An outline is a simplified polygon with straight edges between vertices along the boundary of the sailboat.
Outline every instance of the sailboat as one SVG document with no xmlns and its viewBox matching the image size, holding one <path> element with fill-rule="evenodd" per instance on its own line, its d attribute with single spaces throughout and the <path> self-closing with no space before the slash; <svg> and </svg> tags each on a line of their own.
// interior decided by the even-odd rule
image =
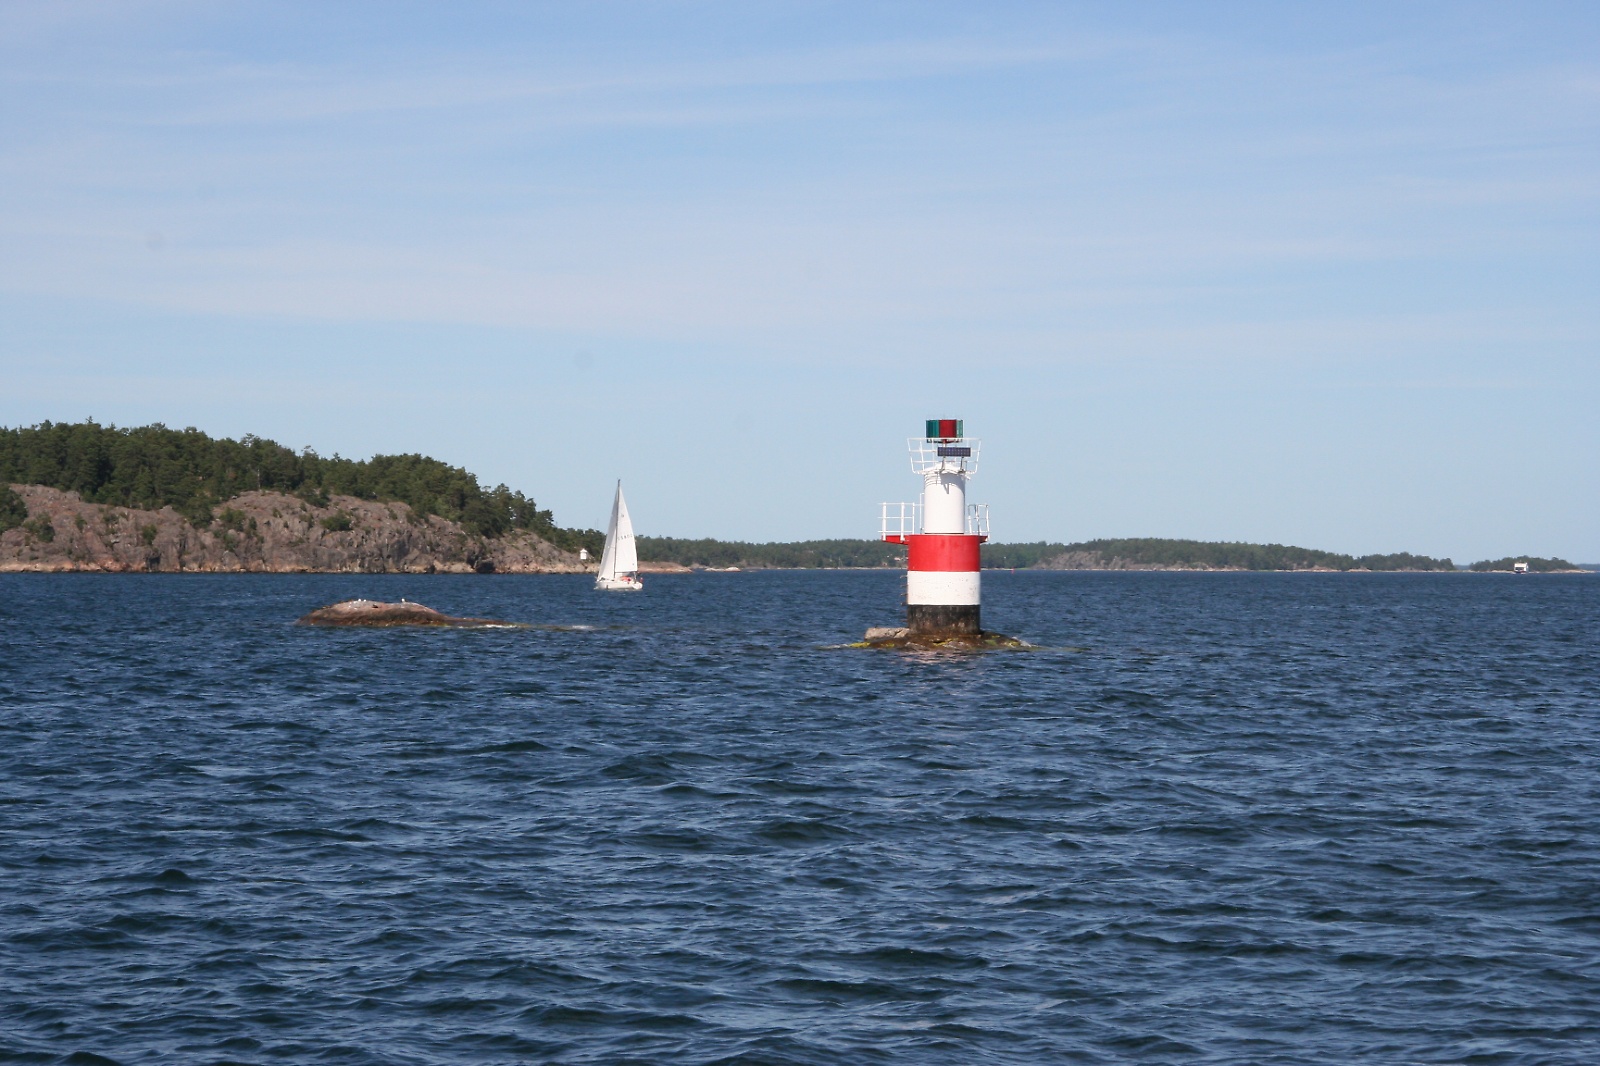
<svg viewBox="0 0 1600 1066">
<path fill-rule="evenodd" d="M 639 579 L 635 536 L 619 479 L 595 585 L 596 590 L 620 591 L 625 590 L 642 591 L 642 583 Z"/>
</svg>

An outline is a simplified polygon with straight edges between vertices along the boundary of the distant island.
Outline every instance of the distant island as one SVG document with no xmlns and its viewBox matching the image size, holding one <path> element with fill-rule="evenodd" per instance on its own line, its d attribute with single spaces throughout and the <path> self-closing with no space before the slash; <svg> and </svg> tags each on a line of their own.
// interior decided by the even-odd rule
<svg viewBox="0 0 1600 1066">
<path fill-rule="evenodd" d="M 471 472 L 419 454 L 379 455 L 364 461 L 299 452 L 254 435 L 235 440 L 158 425 L 123 429 L 90 422 L 0 429 L 0 571 L 237 572 L 578 573 L 593 569 L 578 553 L 598 556 L 604 537 L 598 530 L 561 527 L 530 498 L 503 485 L 485 488 Z M 1458 571 L 1452 560 L 1403 553 L 1356 556 L 1282 545 L 1141 538 L 984 545 L 985 568 L 1053 570 Z M 640 536 L 637 550 L 644 569 L 732 569 L 898 568 L 904 566 L 904 547 L 865 538 L 761 543 Z M 1519 562 L 1535 573 L 1580 570 L 1561 558 L 1509 557 L 1471 564 L 1470 571 L 1511 571 Z"/>
<path fill-rule="evenodd" d="M 1038 542 L 985 544 L 980 553 L 985 569 L 1094 570 L 1459 572 L 1454 561 L 1406 553 L 1357 556 L 1283 545 L 1156 538 L 1135 538 L 1063 543 Z M 639 537 L 639 558 L 712 569 L 811 568 L 872 568 L 904 566 L 904 549 L 897 545 L 862 539 L 759 543 L 698 539 Z M 1566 560 L 1520 556 L 1472 564 L 1470 570 L 1513 572 L 1514 563 L 1527 563 L 1531 572 L 1581 571 Z"/>
<path fill-rule="evenodd" d="M 1147 538 L 1094 540 L 1067 545 L 1040 543 L 985 546 L 985 566 L 1054 569 L 1091 569 L 1299 571 L 1450 572 L 1460 570 L 1450 558 L 1434 558 L 1405 552 L 1356 556 L 1285 545 Z M 1521 556 L 1474 563 L 1468 569 L 1478 572 L 1514 572 L 1514 563 L 1525 563 L 1532 572 L 1573 572 L 1582 569 L 1562 559 Z"/>
</svg>

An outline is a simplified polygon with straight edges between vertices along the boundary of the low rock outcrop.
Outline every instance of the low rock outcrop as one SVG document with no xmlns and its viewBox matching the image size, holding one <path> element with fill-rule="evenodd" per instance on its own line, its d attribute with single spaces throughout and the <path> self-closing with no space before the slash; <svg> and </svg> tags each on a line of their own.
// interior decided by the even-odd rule
<svg viewBox="0 0 1600 1066">
<path fill-rule="evenodd" d="M 860 648 L 885 649 L 972 651 L 1007 649 L 1028 649 L 1036 647 L 1017 638 L 987 631 L 972 633 L 944 633 L 934 632 L 914 633 L 906 627 L 871 627 L 866 631 L 863 641 L 849 646 Z"/>
<path fill-rule="evenodd" d="M 524 530 L 493 538 L 470 535 L 459 524 L 413 510 L 407 504 L 332 495 L 324 504 L 274 492 L 247 492 L 213 509 L 210 522 L 197 526 L 169 507 L 155 511 L 85 503 L 77 493 L 30 485 L 12 485 L 29 510 L 27 522 L 0 535 L 0 571 L 203 572 L 511 573 L 590 572 L 594 566 Z"/>
<path fill-rule="evenodd" d="M 407 601 L 394 603 L 357 599 L 338 603 L 309 612 L 296 622 L 301 625 L 353 627 L 382 627 L 405 626 L 471 628 L 515 626 L 519 624 L 489 619 L 451 616 L 420 604 Z"/>
</svg>

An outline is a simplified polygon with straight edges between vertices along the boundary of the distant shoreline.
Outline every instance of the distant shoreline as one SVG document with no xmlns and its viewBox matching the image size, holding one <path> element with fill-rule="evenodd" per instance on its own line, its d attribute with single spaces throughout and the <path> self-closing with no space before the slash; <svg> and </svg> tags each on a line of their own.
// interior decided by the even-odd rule
<svg viewBox="0 0 1600 1066">
<path fill-rule="evenodd" d="M 199 568 L 119 570 L 77 566 L 70 567 L 0 562 L 0 575 L 159 576 L 404 576 L 408 577 L 451 576 L 581 576 L 593 573 L 593 569 L 466 570 L 462 569 L 409 570 L 377 570 L 300 568 L 290 569 Z M 1501 577 L 1527 577 L 1573 575 L 1600 575 L 1600 565 L 1518 574 L 1509 571 L 1439 570 L 1368 570 L 1308 569 L 1254 570 L 1239 568 L 1170 567 L 1066 568 L 1055 569 L 990 567 L 981 568 L 983 573 L 1026 574 L 1181 574 L 1418 575 Z M 751 566 L 732 571 L 715 568 L 683 566 L 641 567 L 640 573 L 658 577 L 709 574 L 808 573 L 903 573 L 902 567 L 805 567 Z"/>
<path fill-rule="evenodd" d="M 1265 569 L 1160 566 L 1138 567 L 1131 566 L 1114 568 L 1019 568 L 987 567 L 982 569 L 991 572 L 1029 573 L 1051 572 L 1066 573 L 1108 573 L 1112 572 L 1143 573 L 1273 573 L 1296 574 L 1416 574 L 1494 576 L 1514 577 L 1525 576 L 1545 576 L 1553 574 L 1592 574 L 1600 572 L 1600 567 L 1576 566 L 1571 568 L 1537 571 L 1521 574 L 1506 570 L 1475 570 L 1465 567 L 1450 570 L 1432 569 L 1401 569 L 1379 570 L 1355 568 L 1347 569 L 1325 568 Z"/>
<path fill-rule="evenodd" d="M 8 511 L 0 517 L 0 572 L 377 573 L 593 573 L 594 553 L 587 560 L 527 528 L 488 534 L 398 500 L 336 494 L 296 495 L 268 490 L 245 491 L 192 516 L 169 505 L 152 509 L 88 502 L 78 492 L 34 484 L 0 485 Z M 1072 543 L 985 543 L 982 569 L 998 571 L 1249 573 L 1414 573 L 1508 572 L 1524 563 L 1531 573 L 1592 573 L 1596 571 L 1561 559 L 1515 556 L 1459 567 L 1450 560 L 1403 553 L 1358 556 L 1276 544 L 1137 538 Z M 638 540 L 641 573 L 669 573 L 780 570 L 904 570 L 904 547 L 867 538 L 763 543 L 640 536 Z"/>
</svg>

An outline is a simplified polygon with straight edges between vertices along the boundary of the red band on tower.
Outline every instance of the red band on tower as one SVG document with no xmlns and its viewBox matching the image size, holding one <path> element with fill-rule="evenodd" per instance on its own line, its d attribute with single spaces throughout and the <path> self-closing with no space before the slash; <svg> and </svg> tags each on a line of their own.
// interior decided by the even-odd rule
<svg viewBox="0 0 1600 1066">
<path fill-rule="evenodd" d="M 975 572 L 980 569 L 980 543 L 984 538 L 977 535 L 943 534 L 917 534 L 908 537 L 908 569 L 914 571 Z"/>
</svg>

